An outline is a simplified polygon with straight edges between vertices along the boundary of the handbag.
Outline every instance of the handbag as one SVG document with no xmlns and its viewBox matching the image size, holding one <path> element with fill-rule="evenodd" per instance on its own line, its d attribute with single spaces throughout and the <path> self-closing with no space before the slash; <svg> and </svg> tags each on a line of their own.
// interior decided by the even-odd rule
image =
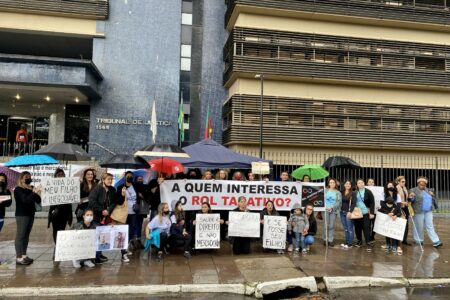
<svg viewBox="0 0 450 300">
<path fill-rule="evenodd" d="M 351 213 L 350 219 L 359 219 L 363 218 L 362 210 L 359 207 L 355 207 Z M 351 205 L 352 199 L 351 197 L 349 206 L 351 209 Z"/>
<path fill-rule="evenodd" d="M 125 224 L 127 219 L 128 213 L 127 197 L 125 195 L 125 199 L 122 205 L 116 205 L 111 214 L 111 219 L 120 223 Z"/>
<path fill-rule="evenodd" d="M 37 212 L 41 212 L 42 210 L 42 205 L 39 203 L 35 202 L 35 211 Z"/>
</svg>

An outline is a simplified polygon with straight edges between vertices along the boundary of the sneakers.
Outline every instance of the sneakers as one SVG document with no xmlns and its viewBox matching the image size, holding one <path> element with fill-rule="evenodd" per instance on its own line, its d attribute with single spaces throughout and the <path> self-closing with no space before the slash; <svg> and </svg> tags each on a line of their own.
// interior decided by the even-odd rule
<svg viewBox="0 0 450 300">
<path fill-rule="evenodd" d="M 34 260 L 30 258 L 27 256 L 22 259 L 30 264 L 31 264 L 35 261 Z"/>
<path fill-rule="evenodd" d="M 85 261 L 84 262 L 84 266 L 85 266 L 89 268 L 94 268 L 95 266 L 95 265 L 91 260 L 87 260 Z"/>
<path fill-rule="evenodd" d="M 81 265 L 79 260 L 73 260 L 72 263 L 74 268 L 78 269 L 81 268 Z"/>
<path fill-rule="evenodd" d="M 375 244 L 375 240 L 372 240 L 367 243 L 367 244 L 371 246 L 373 246 Z"/>
<path fill-rule="evenodd" d="M 284 253 L 285 252 L 281 249 L 278 249 L 277 252 L 278 254 L 283 255 Z"/>
<path fill-rule="evenodd" d="M 185 251 L 183 255 L 185 258 L 190 259 L 191 257 L 191 255 L 189 251 Z"/>
<path fill-rule="evenodd" d="M 23 258 L 19 258 L 17 259 L 16 260 L 16 265 L 30 265 L 31 263 L 27 261 Z"/>
<path fill-rule="evenodd" d="M 310 252 L 310 246 L 308 244 L 306 247 L 307 252 Z"/>
<path fill-rule="evenodd" d="M 354 245 L 355 247 L 360 248 L 362 245 L 362 241 L 357 241 Z"/>
<path fill-rule="evenodd" d="M 345 244 L 340 244 L 341 249 L 342 248 L 344 248 L 349 247 Z"/>
<path fill-rule="evenodd" d="M 130 260 L 127 255 L 128 254 L 123 254 L 122 257 L 122 259 L 121 259 L 123 263 L 129 263 L 130 261 Z"/>
<path fill-rule="evenodd" d="M 100 265 L 104 262 L 100 260 L 102 259 L 96 258 L 94 261 L 95 265 L 96 264 Z"/>
<path fill-rule="evenodd" d="M 109 260 L 108 259 L 106 256 L 102 255 L 101 254 L 98 258 L 101 262 L 105 262 Z"/>
<path fill-rule="evenodd" d="M 333 248 L 334 248 L 335 245 L 334 242 L 328 242 L 328 247 Z"/>
<path fill-rule="evenodd" d="M 391 251 L 391 246 L 385 245 L 385 250 L 388 255 Z"/>
<path fill-rule="evenodd" d="M 159 251 L 157 255 L 157 260 L 160 261 L 163 259 L 163 252 L 161 251 Z"/>
<path fill-rule="evenodd" d="M 435 243 L 434 242 L 433 247 L 437 248 L 442 246 L 444 244 L 440 241 L 439 241 Z"/>
<path fill-rule="evenodd" d="M 294 251 L 294 256 L 298 256 L 299 254 L 299 248 L 296 248 Z"/>
<path fill-rule="evenodd" d="M 308 251 L 307 251 L 305 247 L 303 250 L 302 248 L 302 254 L 305 255 L 306 255 Z"/>
<path fill-rule="evenodd" d="M 293 246 L 291 243 L 288 247 L 287 251 L 290 252 L 294 251 L 293 250 Z"/>
</svg>

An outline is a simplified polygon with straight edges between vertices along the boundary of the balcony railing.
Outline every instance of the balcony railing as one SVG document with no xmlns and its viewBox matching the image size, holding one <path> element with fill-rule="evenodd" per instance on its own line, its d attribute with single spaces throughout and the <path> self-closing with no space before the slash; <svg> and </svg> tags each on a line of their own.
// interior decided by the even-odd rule
<svg viewBox="0 0 450 300">
<path fill-rule="evenodd" d="M 394 20 L 405 22 L 413 22 L 444 25 L 450 24 L 450 12 L 449 14 L 450 1 L 446 0 L 280 0 L 276 1 L 268 0 L 227 0 L 228 6 L 225 18 L 225 24 L 228 24 L 234 11 L 237 6 L 243 7 L 248 6 L 270 9 L 285 10 L 304 12 L 329 14 L 367 18 Z"/>
<path fill-rule="evenodd" d="M 297 77 L 297 78 L 347 80 L 369 82 L 398 84 L 403 85 L 408 84 L 448 88 L 450 81 L 450 49 L 445 45 L 397 42 L 393 41 L 331 36 L 244 28 L 235 28 L 230 35 L 224 49 L 225 70 L 223 83 L 228 84 L 234 73 L 263 73 L 267 75 Z"/>
<path fill-rule="evenodd" d="M 56 15 L 58 16 L 63 15 L 80 18 L 93 19 L 107 19 L 109 12 L 109 0 L 0 0 L 0 11 L 13 12 L 20 12 L 33 14 L 52 15 Z"/>
</svg>

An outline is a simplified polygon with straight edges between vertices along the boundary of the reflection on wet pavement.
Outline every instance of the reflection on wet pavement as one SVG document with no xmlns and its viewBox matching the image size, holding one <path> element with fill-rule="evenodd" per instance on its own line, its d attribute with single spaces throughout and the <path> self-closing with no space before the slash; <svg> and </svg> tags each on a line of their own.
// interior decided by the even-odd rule
<svg viewBox="0 0 450 300">
<path fill-rule="evenodd" d="M 357 248 L 345 250 L 338 247 L 325 249 L 320 239 L 316 240 L 310 255 L 294 257 L 290 254 L 279 255 L 274 251 L 263 251 L 259 242 L 252 243 L 252 254 L 236 256 L 231 253 L 230 243 L 223 241 L 220 249 L 208 252 L 201 251 L 188 261 L 182 255 L 181 249 L 176 250 L 161 262 L 138 252 L 133 255 L 129 264 L 121 264 L 120 252 L 104 252 L 109 261 L 93 269 L 73 269 L 71 262 L 54 263 L 52 259 L 53 251 L 53 243 L 51 235 L 51 229 L 47 229 L 47 219 L 36 219 L 30 239 L 29 256 L 36 260 L 29 267 L 15 266 L 14 260 L 15 252 L 14 247 L 15 219 L 6 219 L 5 226 L 0 235 L 0 258 L 9 260 L 10 264 L 0 266 L 0 287 L 43 286 L 90 286 L 124 284 L 169 284 L 192 283 L 237 283 L 274 280 L 305 276 L 367 276 L 390 277 L 449 277 L 450 246 L 450 218 L 435 216 L 436 229 L 445 246 L 438 249 L 433 248 L 430 241 L 426 239 L 424 252 L 417 246 L 405 246 L 403 256 L 387 254 L 380 247 L 384 242 L 384 237 L 377 235 L 377 243 L 372 254 Z M 336 244 L 339 245 L 343 238 L 343 232 L 340 223 L 336 221 Z M 320 232 L 322 224 L 320 222 L 318 232 Z"/>
<path fill-rule="evenodd" d="M 450 299 L 450 287 L 436 287 L 432 288 L 396 288 L 388 289 L 374 288 L 370 289 L 364 288 L 360 288 L 348 289 L 333 293 L 328 297 L 331 299 L 354 299 L 377 300 L 421 300 L 425 299 L 442 300 Z"/>
</svg>

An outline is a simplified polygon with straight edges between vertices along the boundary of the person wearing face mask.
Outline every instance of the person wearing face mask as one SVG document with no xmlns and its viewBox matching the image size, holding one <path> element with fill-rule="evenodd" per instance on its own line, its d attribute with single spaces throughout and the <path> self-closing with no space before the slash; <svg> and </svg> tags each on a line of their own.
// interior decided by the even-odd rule
<svg viewBox="0 0 450 300">
<path fill-rule="evenodd" d="M 159 232 L 160 240 L 160 244 L 157 249 L 157 258 L 159 261 L 163 259 L 163 250 L 167 252 L 167 247 L 170 234 L 170 230 L 172 223 L 170 219 L 170 212 L 169 207 L 167 203 L 161 203 L 158 207 L 158 214 L 149 223 L 146 228 L 146 235 L 148 239 L 150 239 L 151 233 L 156 230 Z"/>
<path fill-rule="evenodd" d="M 378 211 L 384 214 L 385 214 L 389 215 L 395 222 L 396 218 L 403 216 L 402 215 L 401 210 L 395 202 L 393 197 L 389 196 L 387 196 L 385 200 L 381 202 L 381 206 L 379 210 Z M 398 240 L 393 239 L 388 237 L 386 237 L 386 252 L 388 255 L 391 251 L 393 254 L 397 254 L 402 255 L 402 252 L 398 252 Z"/>
<path fill-rule="evenodd" d="M 65 230 L 67 224 L 71 227 L 73 219 L 72 208 L 72 204 L 62 204 L 60 205 L 51 205 L 49 209 L 48 218 L 48 228 L 50 228 L 50 224 L 52 225 L 53 239 L 56 246 L 57 232 L 60 231 Z M 57 178 L 61 178 L 65 177 L 65 171 L 59 168 L 55 170 L 54 177 Z"/>
<path fill-rule="evenodd" d="M 10 207 L 12 203 L 11 193 L 9 189 L 7 187 L 7 178 L 6 174 L 2 173 L 0 173 L 0 231 L 1 233 L 4 224 L 4 220 L 6 207 Z M 2 264 L 2 260 L 0 258 L 0 265 Z"/>
<path fill-rule="evenodd" d="M 125 182 L 117 187 L 117 192 L 116 196 L 120 198 L 120 202 L 127 201 L 128 213 L 126 222 L 129 226 L 129 246 L 131 252 L 138 249 L 143 249 L 143 245 L 141 241 L 141 236 L 142 222 L 139 215 L 144 197 L 143 195 L 144 193 L 142 185 L 137 185 L 139 184 L 133 182 L 133 172 L 127 171 L 125 174 Z M 125 190 L 125 198 L 119 191 Z"/>
<path fill-rule="evenodd" d="M 25 171 L 20 174 L 18 181 L 17 186 L 14 190 L 14 198 L 16 202 L 16 209 L 15 213 L 16 221 L 16 236 L 15 240 L 16 260 L 16 265 L 29 265 L 35 261 L 27 256 L 27 251 L 30 234 L 33 226 L 36 209 L 36 206 L 40 205 L 41 201 L 40 193 L 42 189 L 31 186 L 32 181 L 30 172 Z"/>
<path fill-rule="evenodd" d="M 241 171 L 238 171 L 234 172 L 234 173 L 232 177 L 232 180 L 242 181 L 246 181 L 246 179 L 244 175 L 243 175 Z"/>
<path fill-rule="evenodd" d="M 414 213 L 413 220 L 415 225 L 414 238 L 416 244 L 423 244 L 424 240 L 424 225 L 428 235 L 433 244 L 433 247 L 437 248 L 443 245 L 434 229 L 433 220 L 433 205 L 435 202 L 435 197 L 434 193 L 427 188 L 428 179 L 422 176 L 417 178 L 417 186 L 409 191 L 410 195 L 409 196 L 411 200 L 412 206 Z"/>
<path fill-rule="evenodd" d="M 82 216 L 83 220 L 79 222 L 74 224 L 72 227 L 73 230 L 84 230 L 95 229 L 95 228 L 100 225 L 94 221 L 93 218 L 93 211 L 90 209 L 85 209 Z M 92 259 L 74 260 L 72 261 L 74 269 L 75 268 L 81 268 L 81 264 L 89 268 L 91 268 L 95 267 L 95 265 L 92 261 L 93 257 Z"/>
<path fill-rule="evenodd" d="M 394 182 L 392 181 L 388 181 L 384 187 L 384 191 L 385 199 L 389 198 L 387 197 L 391 197 L 395 200 L 395 204 L 400 208 L 401 211 L 400 205 L 397 201 L 398 197 L 398 193 Z M 397 248 L 397 252 L 400 256 L 403 252 L 403 250 L 402 249 L 398 244 Z M 386 245 L 382 245 L 381 247 L 382 249 L 386 249 L 387 246 Z"/>
<path fill-rule="evenodd" d="M 192 258 L 190 253 L 191 249 L 192 236 L 188 233 L 186 223 L 186 218 L 184 210 L 182 206 L 181 200 L 173 200 L 171 204 L 172 204 L 172 212 L 170 218 L 172 223 L 170 231 L 170 238 L 171 246 L 176 247 L 183 246 L 184 250 L 184 256 L 188 259 Z"/>
</svg>

